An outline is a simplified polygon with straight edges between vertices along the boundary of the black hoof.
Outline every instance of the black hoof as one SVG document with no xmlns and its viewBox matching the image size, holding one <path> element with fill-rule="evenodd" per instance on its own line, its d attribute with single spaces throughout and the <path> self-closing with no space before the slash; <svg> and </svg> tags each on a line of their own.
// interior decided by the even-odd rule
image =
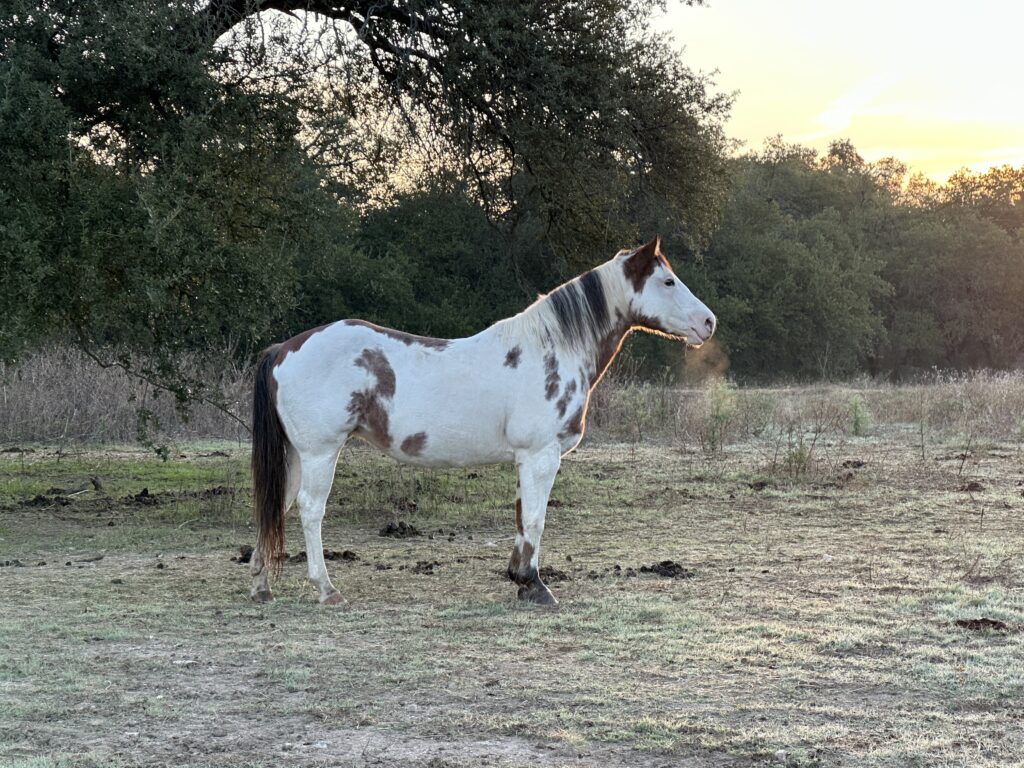
<svg viewBox="0 0 1024 768">
<path fill-rule="evenodd" d="M 261 590 L 251 594 L 252 601 L 258 603 L 268 603 L 273 601 L 273 594 L 268 590 Z"/>
<path fill-rule="evenodd" d="M 558 606 L 558 601 L 545 584 L 538 579 L 532 583 L 520 586 L 518 593 L 518 598 L 523 601 L 545 606 Z"/>
</svg>

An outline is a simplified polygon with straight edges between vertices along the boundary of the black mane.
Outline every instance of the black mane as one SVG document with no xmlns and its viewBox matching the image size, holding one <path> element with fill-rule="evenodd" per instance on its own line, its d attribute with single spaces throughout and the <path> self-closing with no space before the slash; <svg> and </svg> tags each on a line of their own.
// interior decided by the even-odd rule
<svg viewBox="0 0 1024 768">
<path fill-rule="evenodd" d="M 552 291 L 548 296 L 561 333 L 565 341 L 572 346 L 585 346 L 594 339 L 603 336 L 610 328 L 610 319 L 607 302 L 600 275 L 596 270 L 592 270 Z"/>
</svg>

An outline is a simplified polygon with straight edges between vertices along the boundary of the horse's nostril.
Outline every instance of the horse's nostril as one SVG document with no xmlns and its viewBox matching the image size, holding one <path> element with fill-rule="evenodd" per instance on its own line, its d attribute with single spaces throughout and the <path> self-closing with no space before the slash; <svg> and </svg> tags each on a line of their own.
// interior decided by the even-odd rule
<svg viewBox="0 0 1024 768">
<path fill-rule="evenodd" d="M 715 329 L 715 319 L 712 317 L 708 317 L 705 322 L 705 324 L 709 332 L 709 333 L 713 333 Z"/>
</svg>

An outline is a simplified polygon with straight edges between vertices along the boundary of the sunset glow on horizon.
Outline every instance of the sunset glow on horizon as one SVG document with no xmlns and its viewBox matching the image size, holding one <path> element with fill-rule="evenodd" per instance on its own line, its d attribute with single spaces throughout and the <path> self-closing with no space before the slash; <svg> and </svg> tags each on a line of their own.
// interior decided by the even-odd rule
<svg viewBox="0 0 1024 768">
<path fill-rule="evenodd" d="M 737 95 L 725 133 L 744 142 L 741 151 L 760 150 L 765 139 L 780 133 L 785 141 L 824 150 L 832 140 L 848 138 L 868 162 L 891 155 L 936 181 L 944 181 L 963 166 L 977 172 L 1005 164 L 1024 166 L 1024 103 L 1019 56 L 1024 6 L 988 0 L 967 5 L 916 0 L 866 0 L 858 5 L 787 0 L 712 0 L 702 8 L 673 3 L 655 26 L 673 35 L 691 69 L 714 74 L 718 91 Z"/>
</svg>

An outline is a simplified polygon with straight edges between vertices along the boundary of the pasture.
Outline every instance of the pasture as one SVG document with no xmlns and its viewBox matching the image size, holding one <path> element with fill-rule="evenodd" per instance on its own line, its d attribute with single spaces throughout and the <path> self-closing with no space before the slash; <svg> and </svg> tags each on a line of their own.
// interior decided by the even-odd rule
<svg viewBox="0 0 1024 768">
<path fill-rule="evenodd" d="M 641 435 L 645 417 L 614 420 L 624 431 L 601 433 L 600 417 L 629 402 L 629 391 L 596 404 L 597 433 L 566 459 L 552 493 L 541 561 L 559 609 L 520 605 L 504 573 L 513 541 L 514 474 L 509 466 L 429 472 L 400 467 L 356 442 L 345 448 L 323 528 L 331 575 L 349 604 L 322 607 L 301 563 L 302 536 L 294 514 L 289 516 L 286 547 L 291 555 L 268 606 L 248 602 L 249 569 L 235 561 L 242 545 L 252 545 L 247 446 L 235 442 L 180 442 L 166 462 L 137 448 L 8 444 L 0 455 L 0 601 L 0 764 L 11 766 L 521 766 L 1005 766 L 1019 764 L 1024 736 L 1024 470 L 1019 433 L 995 437 L 949 429 L 932 435 L 911 423 L 810 431 L 785 434 L 776 423 L 755 435 L 716 415 L 716 393 L 709 394 L 695 435 Z M 388 523 L 412 525 L 421 535 L 381 536 Z"/>
</svg>

